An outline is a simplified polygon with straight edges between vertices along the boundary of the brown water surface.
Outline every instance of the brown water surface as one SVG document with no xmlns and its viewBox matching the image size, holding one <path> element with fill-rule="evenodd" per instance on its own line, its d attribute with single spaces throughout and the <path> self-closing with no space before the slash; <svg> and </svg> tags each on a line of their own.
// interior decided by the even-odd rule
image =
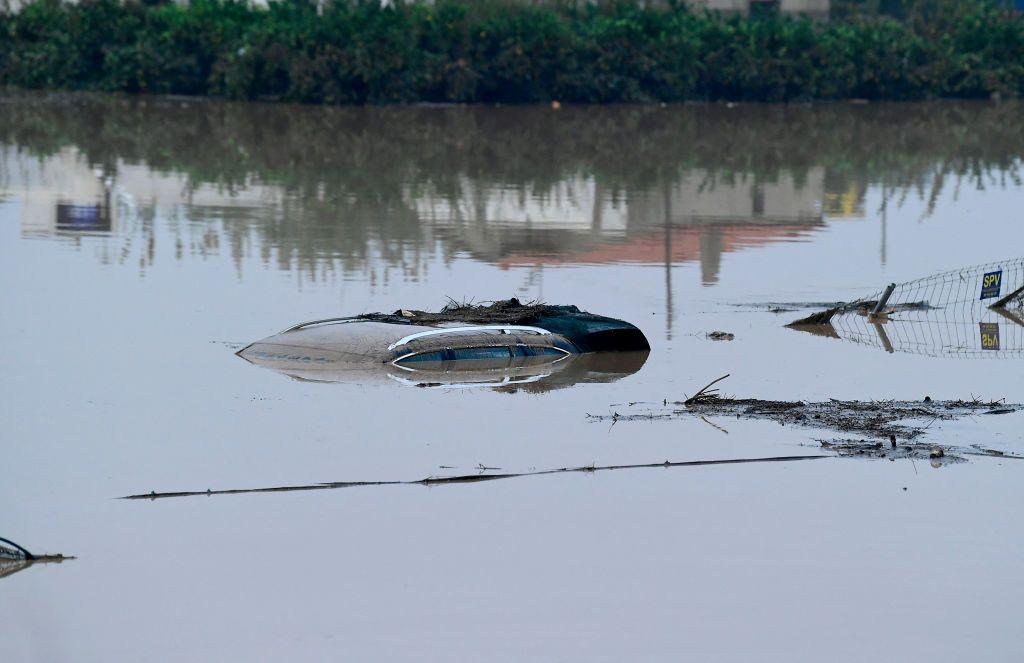
<svg viewBox="0 0 1024 663">
<path fill-rule="evenodd" d="M 796 106 L 325 108 L 111 97 L 14 95 L 0 98 L 0 382 L 2 535 L 33 549 L 77 556 L 61 565 L 35 565 L 0 580 L 0 661 L 395 659 L 432 660 L 1012 660 L 1024 611 L 1023 461 L 985 458 L 935 469 L 923 463 L 844 459 L 575 473 L 456 485 L 403 485 L 140 501 L 114 500 L 126 494 L 358 481 L 403 481 L 496 468 L 491 472 L 815 454 L 822 433 L 742 420 L 595 423 L 585 415 L 685 397 L 724 372 L 726 393 L 775 399 L 998 398 L 1024 403 L 1023 335 L 1007 320 L 997 353 L 947 339 L 904 352 L 844 331 L 847 341 L 783 328 L 809 311 L 772 312 L 782 303 L 849 301 L 894 282 L 1022 254 L 1024 105 L 950 103 Z M 588 379 L 582 365 L 521 383 L 482 379 L 417 389 L 395 379 L 308 381 L 248 364 L 234 350 L 302 320 L 511 297 L 567 303 L 637 323 L 652 342 L 649 358 L 609 379 Z M 928 440 L 1024 453 L 1024 414 L 935 423 Z M 712 330 L 732 332 L 735 341 L 709 341 Z M 940 320 L 970 330 L 974 321 Z"/>
</svg>

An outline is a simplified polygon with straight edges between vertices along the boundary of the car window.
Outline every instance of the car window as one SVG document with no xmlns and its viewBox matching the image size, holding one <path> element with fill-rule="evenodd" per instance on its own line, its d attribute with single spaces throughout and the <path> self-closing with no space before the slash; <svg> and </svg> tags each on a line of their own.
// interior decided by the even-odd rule
<svg viewBox="0 0 1024 663">
<path fill-rule="evenodd" d="M 554 347 L 534 346 L 518 345 L 514 347 L 512 357 L 542 357 L 547 356 L 558 357 L 563 356 L 567 353 Z"/>
<path fill-rule="evenodd" d="M 468 360 L 495 359 L 510 358 L 510 349 L 504 345 L 499 347 L 484 347 L 453 349 L 449 351 L 451 355 L 451 360 Z"/>
<path fill-rule="evenodd" d="M 396 363 L 401 364 L 427 362 L 440 362 L 444 360 L 444 355 L 443 351 L 436 351 L 434 352 L 427 352 L 406 356 L 396 361 Z"/>
<path fill-rule="evenodd" d="M 511 355 L 511 349 L 506 346 L 498 346 L 494 347 L 480 347 L 453 349 L 447 349 L 439 351 L 424 352 L 403 357 L 395 361 L 396 364 L 401 365 L 419 364 L 431 362 L 435 363 L 455 361 L 509 359 Z M 516 356 L 529 356 L 530 349 L 526 348 L 526 353 Z"/>
</svg>

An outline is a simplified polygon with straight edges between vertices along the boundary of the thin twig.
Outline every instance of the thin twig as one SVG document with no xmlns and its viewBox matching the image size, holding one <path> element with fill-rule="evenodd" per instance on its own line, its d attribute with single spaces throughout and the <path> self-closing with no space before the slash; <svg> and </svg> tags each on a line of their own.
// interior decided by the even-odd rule
<svg viewBox="0 0 1024 663">
<path fill-rule="evenodd" d="M 700 419 L 704 421 L 704 422 L 725 434 L 729 435 L 729 431 L 723 427 L 716 424 L 710 421 L 703 416 L 700 416 Z"/>
<path fill-rule="evenodd" d="M 731 376 L 729 374 L 725 374 L 706 385 L 691 397 L 686 399 L 683 403 L 687 405 L 695 403 L 702 397 L 707 397 L 709 394 L 707 390 L 715 384 Z"/>
</svg>

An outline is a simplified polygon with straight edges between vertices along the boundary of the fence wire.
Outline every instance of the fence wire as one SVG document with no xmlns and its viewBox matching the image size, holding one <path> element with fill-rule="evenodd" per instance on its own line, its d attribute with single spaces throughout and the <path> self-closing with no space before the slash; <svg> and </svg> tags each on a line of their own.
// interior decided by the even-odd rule
<svg viewBox="0 0 1024 663">
<path fill-rule="evenodd" d="M 877 319 L 865 314 L 865 310 L 849 309 L 834 316 L 831 323 L 836 335 L 845 340 L 880 348 L 890 352 L 904 352 L 932 356 L 950 356 L 974 358 L 1018 358 L 1024 356 L 1024 291 L 1017 292 L 1024 286 L 1024 257 L 950 271 L 896 285 L 885 306 L 885 315 Z M 884 288 L 865 301 L 877 301 L 884 297 Z M 1000 309 L 990 307 L 1016 292 Z"/>
<path fill-rule="evenodd" d="M 888 306 L 895 308 L 925 304 L 933 308 L 942 308 L 948 311 L 963 314 L 979 312 L 1024 285 L 1024 257 L 1012 259 L 954 270 L 898 284 L 888 300 Z M 1024 296 L 1014 299 L 1018 309 L 1024 301 Z M 871 297 L 876 300 L 884 294 L 884 288 Z"/>
<path fill-rule="evenodd" d="M 9 560 L 24 560 L 26 556 L 22 552 L 13 548 L 0 544 L 0 561 Z"/>
</svg>

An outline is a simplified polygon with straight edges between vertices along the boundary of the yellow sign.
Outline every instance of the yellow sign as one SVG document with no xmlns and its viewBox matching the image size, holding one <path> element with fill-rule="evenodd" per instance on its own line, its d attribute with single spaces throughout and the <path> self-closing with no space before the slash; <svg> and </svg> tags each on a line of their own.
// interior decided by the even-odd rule
<svg viewBox="0 0 1024 663">
<path fill-rule="evenodd" d="M 1000 296 L 1002 270 L 984 274 L 980 300 L 982 300 Z"/>
</svg>

